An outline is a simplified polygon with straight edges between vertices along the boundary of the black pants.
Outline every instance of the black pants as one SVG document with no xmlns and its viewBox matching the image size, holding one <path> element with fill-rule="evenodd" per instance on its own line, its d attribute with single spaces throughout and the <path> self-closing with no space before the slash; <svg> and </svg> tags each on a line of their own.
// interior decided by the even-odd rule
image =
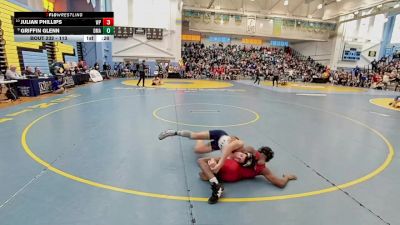
<svg viewBox="0 0 400 225">
<path fill-rule="evenodd" d="M 141 80 L 142 80 L 142 85 L 144 88 L 145 84 L 144 86 L 145 80 L 145 76 L 144 72 L 139 72 L 140 74 L 140 78 L 137 84 L 138 85 L 139 85 Z"/>
<path fill-rule="evenodd" d="M 279 77 L 277 76 L 273 76 L 273 87 L 275 84 L 275 80 L 276 82 L 277 87 L 278 85 Z"/>
<path fill-rule="evenodd" d="M 258 86 L 260 83 L 260 78 L 261 77 L 257 76 L 256 77 L 254 84 L 258 82 Z"/>
</svg>

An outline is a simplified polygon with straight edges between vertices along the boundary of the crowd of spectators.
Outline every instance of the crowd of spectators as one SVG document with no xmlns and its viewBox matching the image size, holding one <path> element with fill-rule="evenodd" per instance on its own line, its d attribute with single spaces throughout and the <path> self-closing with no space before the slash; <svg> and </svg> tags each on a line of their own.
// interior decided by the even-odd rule
<svg viewBox="0 0 400 225">
<path fill-rule="evenodd" d="M 64 93 L 66 89 L 66 77 L 79 74 L 88 74 L 92 72 L 92 71 L 96 71 L 100 74 L 101 69 L 98 63 L 94 63 L 93 67 L 89 67 L 84 60 L 79 60 L 79 62 L 69 62 L 65 63 L 61 62 L 55 62 L 49 66 L 49 73 L 43 73 L 39 67 L 35 67 L 27 66 L 20 72 L 17 71 L 17 67 L 14 65 L 10 65 L 6 71 L 4 75 L 0 73 L 0 80 L 21 80 L 28 79 L 43 78 L 54 77 L 53 82 L 52 80 L 53 93 L 58 93 L 56 94 Z M 104 63 L 103 68 L 102 75 L 105 79 L 109 79 L 111 68 L 110 64 Z M 9 85 L 9 89 L 14 88 L 16 91 L 16 84 L 14 83 Z M 0 88 L 1 92 L 4 87 L 5 86 L 1 84 Z"/>
<path fill-rule="evenodd" d="M 343 85 L 347 86 L 364 87 L 376 89 L 381 89 L 385 90 L 392 86 L 396 90 L 398 89 L 400 81 L 400 60 L 394 59 L 389 60 L 385 56 L 378 61 L 374 59 L 369 67 L 365 69 L 360 69 L 358 66 L 349 71 L 342 70 L 333 72 L 332 82 L 335 84 Z"/>
<path fill-rule="evenodd" d="M 174 65 L 168 62 L 155 62 L 150 65 L 150 63 L 146 62 L 145 65 L 145 74 L 147 77 L 151 77 L 168 78 L 168 74 L 171 73 L 179 73 L 181 78 L 182 76 L 183 78 L 183 72 L 182 67 L 178 65 Z M 128 62 L 115 62 L 111 74 L 116 77 L 132 77 L 139 76 L 138 74 L 139 63 L 137 63 L 126 61 Z"/>
<path fill-rule="evenodd" d="M 146 76 L 157 76 L 161 79 L 167 78 L 169 73 L 179 73 L 180 77 L 200 79 L 220 79 L 224 80 L 245 79 L 253 79 L 259 82 L 260 78 L 267 80 L 277 79 L 283 84 L 288 81 L 294 81 L 328 83 L 346 86 L 361 87 L 387 90 L 391 88 L 400 90 L 400 58 L 389 59 L 384 57 L 379 60 L 373 60 L 368 68 L 362 68 L 356 67 L 350 70 L 339 69 L 332 70 L 309 57 L 305 57 L 288 47 L 280 48 L 262 46 L 258 47 L 239 45 L 231 45 L 215 44 L 207 46 L 201 43 L 184 43 L 182 50 L 182 60 L 180 65 L 172 65 L 167 62 L 156 62 L 152 71 L 147 64 L 145 70 Z M 11 65 L 5 75 L 6 79 L 14 80 L 37 77 L 58 76 L 65 76 L 88 72 L 94 70 L 100 72 L 106 80 L 109 76 L 128 77 L 137 75 L 138 63 L 115 63 L 113 67 L 105 62 L 102 67 L 97 62 L 90 68 L 82 59 L 78 62 L 62 63 L 54 63 L 50 68 L 50 74 L 43 74 L 39 67 L 32 68 L 28 66 L 20 73 L 16 72 L 16 67 Z"/>
<path fill-rule="evenodd" d="M 182 57 L 185 65 L 185 73 L 189 77 L 205 77 L 215 79 L 231 79 L 254 78 L 258 76 L 262 76 L 267 79 L 277 74 L 282 77 L 286 77 L 293 80 L 297 79 L 310 80 L 314 76 L 324 73 L 325 67 L 310 58 L 306 59 L 297 56 L 293 53 L 291 48 L 251 47 L 236 45 L 230 45 L 216 44 L 209 46 L 198 43 L 185 43 L 183 47 Z"/>
<path fill-rule="evenodd" d="M 183 45 L 182 56 L 184 64 L 185 77 L 192 78 L 231 79 L 255 79 L 259 77 L 272 80 L 274 76 L 279 76 L 280 81 L 299 81 L 308 82 L 329 83 L 347 86 L 375 88 L 376 89 L 386 89 L 392 84 L 398 84 L 400 81 L 400 61 L 396 59 L 389 60 L 385 57 L 378 61 L 373 60 L 369 69 L 363 69 L 356 67 L 351 70 L 346 70 L 342 69 L 334 71 L 310 58 L 305 57 L 297 53 L 288 47 L 283 48 L 263 47 L 249 47 L 237 45 L 232 45 L 214 44 L 210 46 L 206 46 L 200 43 L 186 43 Z"/>
</svg>

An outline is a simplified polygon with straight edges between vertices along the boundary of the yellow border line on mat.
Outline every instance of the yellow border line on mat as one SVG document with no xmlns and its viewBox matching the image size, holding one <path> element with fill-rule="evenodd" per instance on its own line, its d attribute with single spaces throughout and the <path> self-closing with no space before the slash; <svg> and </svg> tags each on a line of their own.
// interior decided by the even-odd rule
<svg viewBox="0 0 400 225">
<path fill-rule="evenodd" d="M 214 80 L 195 80 L 173 79 L 164 79 L 164 84 L 162 85 L 150 85 L 152 84 L 151 80 L 148 79 L 145 83 L 146 88 L 153 87 L 151 88 L 166 89 L 221 89 L 230 88 L 234 86 L 234 84 L 230 82 Z M 130 80 L 125 80 L 120 83 L 127 86 L 136 86 L 137 84 L 137 80 L 129 79 Z"/>
<path fill-rule="evenodd" d="M 106 100 L 111 98 L 103 99 L 85 102 L 73 105 L 55 110 L 39 117 L 33 121 L 27 126 L 24 129 L 21 136 L 21 143 L 25 152 L 35 161 L 48 169 L 60 175 L 75 181 L 92 186 L 105 189 L 134 195 L 141 196 L 163 199 L 183 201 L 200 201 L 204 202 L 209 199 L 202 197 L 174 196 L 175 195 L 160 194 L 140 191 L 131 189 L 127 189 L 101 183 L 79 177 L 59 169 L 53 166 L 36 155 L 32 151 L 27 143 L 27 134 L 33 125 L 44 118 L 52 114 L 66 109 L 85 104 Z M 359 121 L 337 113 L 327 112 L 334 115 L 347 119 L 368 129 L 374 133 L 384 141 L 388 148 L 389 152 L 383 164 L 370 173 L 362 177 L 337 186 L 338 187 L 331 187 L 319 190 L 301 193 L 276 196 L 255 197 L 239 198 L 223 198 L 219 201 L 226 202 L 251 202 L 270 201 L 306 197 L 331 192 L 350 187 L 368 180 L 382 172 L 391 162 L 394 156 L 394 149 L 390 142 L 378 131 Z M 313 109 L 317 109 L 315 108 L 296 104 L 295 105 Z"/>
<path fill-rule="evenodd" d="M 384 105 L 380 103 L 380 101 L 384 101 L 387 100 L 388 102 L 393 101 L 395 100 L 392 98 L 373 98 L 368 101 L 372 104 L 380 107 L 383 108 L 394 111 L 400 111 L 400 109 L 399 108 L 395 108 L 391 106 L 387 105 Z"/>
<path fill-rule="evenodd" d="M 247 108 L 229 105 L 218 104 L 206 103 L 189 103 L 187 104 L 180 104 L 163 106 L 156 109 L 152 113 L 154 117 L 162 121 L 170 123 L 188 126 L 198 127 L 219 128 L 233 127 L 247 125 L 256 122 L 260 117 L 258 113 L 254 111 Z M 225 125 L 208 125 L 194 124 L 184 123 L 168 120 L 161 117 L 156 114 L 161 110 L 167 108 L 176 106 L 189 105 L 210 105 L 225 106 L 233 108 L 241 109 L 249 112 L 255 115 L 255 118 L 250 121 L 244 123 Z"/>
</svg>

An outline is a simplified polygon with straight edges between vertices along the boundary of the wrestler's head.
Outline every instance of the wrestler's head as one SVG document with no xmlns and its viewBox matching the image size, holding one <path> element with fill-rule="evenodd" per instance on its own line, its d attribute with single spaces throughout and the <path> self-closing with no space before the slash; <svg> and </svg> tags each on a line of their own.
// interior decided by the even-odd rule
<svg viewBox="0 0 400 225">
<path fill-rule="evenodd" d="M 257 160 L 253 154 L 249 153 L 244 153 L 246 154 L 246 158 L 243 164 L 241 165 L 244 167 L 250 167 L 250 168 L 255 166 L 257 162 Z"/>
<path fill-rule="evenodd" d="M 256 163 L 256 161 L 255 157 L 250 153 L 237 152 L 239 151 L 233 153 L 232 158 L 234 160 L 240 164 L 244 167 L 254 167 Z"/>
<path fill-rule="evenodd" d="M 264 146 L 262 147 L 261 147 L 257 150 L 266 157 L 266 160 L 265 161 L 267 162 L 271 160 L 274 156 L 274 153 L 270 147 Z"/>
<path fill-rule="evenodd" d="M 247 157 L 246 153 L 241 152 L 237 151 L 235 151 L 232 155 L 232 159 L 239 163 L 240 164 L 241 164 L 245 163 L 246 159 L 247 159 Z"/>
</svg>

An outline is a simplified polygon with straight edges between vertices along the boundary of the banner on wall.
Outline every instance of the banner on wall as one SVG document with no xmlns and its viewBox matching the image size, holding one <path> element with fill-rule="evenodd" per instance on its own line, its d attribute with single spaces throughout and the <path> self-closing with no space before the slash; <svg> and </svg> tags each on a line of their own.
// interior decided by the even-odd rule
<svg viewBox="0 0 400 225">
<path fill-rule="evenodd" d="M 230 15 L 228 15 L 224 14 L 223 16 L 222 14 L 222 18 L 223 24 L 225 24 L 229 23 L 230 17 Z"/>
<path fill-rule="evenodd" d="M 256 31 L 256 16 L 248 16 L 247 19 L 247 33 L 255 33 Z"/>
<path fill-rule="evenodd" d="M 242 43 L 245 44 L 258 45 L 262 45 L 263 43 L 262 39 L 248 38 L 242 38 Z"/>
<path fill-rule="evenodd" d="M 271 46 L 282 47 L 287 47 L 289 46 L 289 42 L 288 41 L 272 40 L 271 39 L 270 44 Z"/>
<path fill-rule="evenodd" d="M 281 28 L 277 28 L 277 30 L 286 29 L 290 28 L 294 29 L 294 28 L 306 31 L 325 32 L 334 32 L 336 29 L 336 24 L 332 23 L 318 22 L 313 22 L 311 23 L 308 21 L 296 19 L 289 19 L 281 18 L 281 22 Z M 197 22 L 201 21 L 207 24 L 213 19 L 216 24 L 226 23 L 230 21 L 228 19 L 231 15 L 222 14 L 205 12 L 201 12 L 193 10 L 187 11 L 189 10 L 183 10 L 183 16 L 184 20 L 189 20 Z M 243 16 L 239 15 L 233 15 L 236 25 L 241 25 Z M 280 22 L 280 21 L 277 21 L 277 26 Z M 248 22 L 250 23 L 254 21 Z M 199 19 L 202 18 L 202 20 Z M 251 16 L 247 17 L 248 18 Z"/>
<path fill-rule="evenodd" d="M 204 13 L 203 16 L 203 22 L 207 24 L 211 21 L 211 14 L 209 13 Z"/>
<path fill-rule="evenodd" d="M 227 43 L 230 43 L 231 42 L 231 38 L 230 37 L 216 36 L 211 36 L 207 39 L 211 42 Z"/>
<path fill-rule="evenodd" d="M 238 26 L 239 25 L 242 23 L 242 16 L 238 15 L 235 15 L 235 22 Z"/>
<path fill-rule="evenodd" d="M 278 18 L 274 18 L 273 21 L 273 35 L 276 36 L 281 36 L 282 29 L 282 25 L 283 23 L 282 19 Z"/>
<path fill-rule="evenodd" d="M 219 24 L 223 23 L 222 22 L 222 15 L 220 14 L 214 14 L 214 23 Z"/>
<path fill-rule="evenodd" d="M 182 34 L 181 37 L 182 41 L 195 41 L 199 42 L 201 41 L 201 37 L 202 36 L 198 35 Z"/>
<path fill-rule="evenodd" d="M 191 14 L 191 19 L 192 17 L 195 22 L 199 22 L 201 18 L 201 12 L 193 11 Z"/>
</svg>

